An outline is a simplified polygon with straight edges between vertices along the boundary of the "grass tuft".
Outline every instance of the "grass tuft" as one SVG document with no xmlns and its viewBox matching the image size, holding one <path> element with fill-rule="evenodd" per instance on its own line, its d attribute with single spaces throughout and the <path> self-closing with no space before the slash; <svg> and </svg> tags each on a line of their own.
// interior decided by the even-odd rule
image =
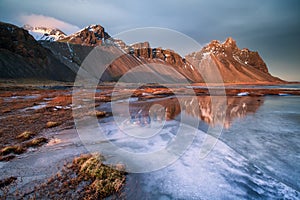
<svg viewBox="0 0 300 200">
<path fill-rule="evenodd" d="M 99 154 L 85 154 L 75 158 L 71 163 L 66 164 L 64 168 L 54 176 L 50 178 L 47 182 L 43 184 L 38 188 L 36 190 L 35 197 L 42 197 L 46 196 L 51 199 L 103 199 L 113 195 L 117 196 L 121 194 L 121 190 L 125 182 L 126 174 L 124 171 L 119 171 L 113 166 L 108 166 L 104 164 L 104 157 Z"/>
<path fill-rule="evenodd" d="M 46 123 L 46 127 L 49 128 L 55 127 L 61 125 L 59 124 L 61 123 L 57 122 L 50 121 Z"/>
<path fill-rule="evenodd" d="M 26 147 L 36 147 L 41 146 L 49 141 L 47 140 L 49 139 L 42 137 L 38 138 L 35 138 L 31 140 L 26 143 L 25 144 Z"/>
<path fill-rule="evenodd" d="M 16 139 L 18 139 L 24 141 L 30 139 L 34 136 L 36 135 L 36 134 L 29 131 L 26 131 L 22 133 L 17 136 Z"/>
<path fill-rule="evenodd" d="M 4 156 L 9 154 L 12 153 L 16 154 L 20 154 L 26 151 L 26 148 L 25 148 L 20 145 L 14 145 L 10 146 L 7 146 L 1 149 L 0 152 L 0 156 Z"/>
</svg>

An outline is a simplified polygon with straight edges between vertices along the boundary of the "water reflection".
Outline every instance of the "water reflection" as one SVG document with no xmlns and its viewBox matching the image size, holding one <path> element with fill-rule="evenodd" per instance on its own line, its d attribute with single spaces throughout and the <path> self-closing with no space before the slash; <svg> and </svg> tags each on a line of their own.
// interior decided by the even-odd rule
<svg viewBox="0 0 300 200">
<path fill-rule="evenodd" d="M 212 102 L 212 98 L 209 96 L 199 96 L 197 97 L 181 97 L 177 98 L 173 97 L 148 101 L 138 101 L 129 103 L 129 110 L 132 124 L 137 124 L 141 126 L 149 125 L 152 121 L 161 122 L 171 120 L 180 120 L 180 115 L 182 111 L 187 115 L 198 119 L 210 126 L 222 125 L 226 128 L 229 128 L 234 119 L 238 118 L 242 118 L 251 113 L 255 113 L 258 109 L 263 103 L 263 97 L 228 97 L 224 99 L 224 97 L 214 97 Z"/>
</svg>

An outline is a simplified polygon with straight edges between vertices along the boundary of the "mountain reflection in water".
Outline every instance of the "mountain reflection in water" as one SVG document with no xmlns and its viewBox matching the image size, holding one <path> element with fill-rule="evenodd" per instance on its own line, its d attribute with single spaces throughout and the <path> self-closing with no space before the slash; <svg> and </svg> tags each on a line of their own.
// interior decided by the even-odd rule
<svg viewBox="0 0 300 200">
<path fill-rule="evenodd" d="M 181 112 L 194 118 L 198 118 L 202 122 L 210 126 L 223 125 L 227 130 L 235 118 L 242 118 L 249 114 L 255 113 L 265 100 L 261 97 L 250 97 L 246 96 L 242 97 L 215 97 L 211 98 L 210 96 L 199 96 L 197 97 L 181 97 L 177 98 L 173 97 L 148 101 L 133 101 L 129 103 L 129 110 L 131 119 L 131 123 L 138 124 L 141 126 L 145 126 L 149 124 L 153 121 L 159 122 L 173 120 L 180 120 L 180 116 Z"/>
</svg>

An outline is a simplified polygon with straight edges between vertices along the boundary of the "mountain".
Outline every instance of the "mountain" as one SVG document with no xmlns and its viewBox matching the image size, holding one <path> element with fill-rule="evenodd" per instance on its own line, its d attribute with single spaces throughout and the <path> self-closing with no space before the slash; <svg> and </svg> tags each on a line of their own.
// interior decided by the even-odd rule
<svg viewBox="0 0 300 200">
<path fill-rule="evenodd" d="M 63 32 L 60 30 L 56 28 L 39 27 L 33 27 L 27 24 L 23 26 L 23 29 L 27 30 L 37 41 L 43 40 L 50 41 L 56 41 L 65 38 L 67 35 Z"/>
<path fill-rule="evenodd" d="M 53 54 L 49 50 L 45 48 L 40 44 L 25 30 L 16 26 L 9 24 L 0 22 L 0 78 L 31 78 L 44 79 L 55 80 L 70 81 L 74 80 L 75 74 L 66 66 L 57 60 Z"/>
<path fill-rule="evenodd" d="M 173 50 L 160 48 L 161 47 L 155 48 L 151 48 L 149 42 L 140 43 L 134 44 L 125 48 L 125 52 L 132 56 L 134 60 L 137 59 L 139 64 L 159 64 L 163 65 L 168 66 L 173 69 L 164 74 L 173 73 L 167 76 L 167 81 L 178 81 L 183 82 L 181 81 L 198 82 L 203 82 L 203 79 L 201 75 L 186 59 L 181 57 L 178 53 L 174 52 Z M 159 73 L 164 73 L 167 67 L 165 69 L 161 69 Z M 175 76 L 174 71 L 176 72 L 176 79 L 169 77 L 170 76 Z M 157 71 L 158 69 L 154 70 Z"/>
<path fill-rule="evenodd" d="M 121 40 L 110 38 L 108 38 L 100 44 L 106 48 L 101 48 L 102 52 L 118 55 L 122 55 L 116 59 L 108 66 L 106 71 L 101 80 L 104 81 L 116 81 L 125 74 L 130 71 L 130 76 L 127 76 L 126 82 L 132 82 L 139 81 L 141 77 L 146 81 L 151 82 L 155 80 L 163 83 L 178 82 L 204 82 L 199 72 L 196 71 L 191 64 L 174 51 L 160 48 L 151 48 L 148 42 L 139 43 L 131 45 L 127 45 Z M 58 41 L 60 42 L 42 42 L 43 46 L 47 48 L 62 62 L 75 72 L 77 72 L 85 58 L 93 49 L 95 45 L 93 41 L 92 45 L 90 41 L 86 40 L 82 43 L 79 42 L 73 43 Z M 136 71 L 132 69 L 138 66 L 144 66 L 142 70 Z M 81 33 L 77 33 L 74 35 L 82 35 Z M 89 34 L 94 35 L 91 31 Z M 95 62 L 98 60 L 95 57 Z M 92 64 L 97 65 L 97 62 Z"/>
<path fill-rule="evenodd" d="M 213 76 L 213 73 L 208 74 L 209 66 L 201 65 L 201 61 L 204 59 L 208 59 L 212 61 L 213 65 L 217 67 L 225 83 L 248 83 L 271 82 L 284 82 L 280 79 L 272 76 L 269 72 L 266 64 L 257 52 L 253 52 L 246 48 L 242 49 L 239 49 L 236 44 L 236 41 L 229 37 L 224 43 L 214 40 L 198 52 L 194 52 L 184 57 L 193 64 L 201 73 L 209 76 Z"/>
<path fill-rule="evenodd" d="M 97 46 L 102 46 L 98 53 L 98 57 L 94 59 L 92 64 L 96 71 L 99 66 L 99 60 L 104 55 L 118 55 L 118 57 L 110 63 L 100 80 L 103 81 L 116 81 L 123 77 L 125 82 L 139 82 L 141 78 L 145 81 L 149 82 L 174 83 L 181 82 L 202 83 L 207 82 L 208 78 L 213 83 L 216 76 L 213 66 L 219 71 L 225 83 L 251 83 L 274 82 L 285 82 L 273 76 L 269 73 L 265 63 L 258 53 L 245 48 L 240 50 L 232 38 L 228 38 L 224 43 L 214 40 L 199 51 L 182 57 L 173 50 L 160 48 L 152 48 L 148 42 L 143 42 L 131 45 L 127 45 L 126 43 L 119 39 L 112 38 L 101 25 L 90 25 L 75 33 L 67 36 L 58 29 L 41 28 L 34 28 L 27 25 L 23 27 L 31 32 L 37 32 L 46 34 L 53 39 L 43 40 L 35 39 L 25 30 L 12 25 L 1 23 L 0 70 L 1 74 L 0 77 L 46 77 L 52 79 L 69 80 L 73 79 L 85 59 L 92 51 Z M 134 69 L 139 65 L 139 70 Z"/>
<path fill-rule="evenodd" d="M 105 32 L 105 30 L 102 26 L 98 25 L 91 25 L 75 33 L 63 38 L 64 39 L 59 39 L 58 42 L 65 42 L 73 44 L 77 44 L 91 46 L 103 45 L 106 39 L 110 38 L 109 34 Z"/>
<path fill-rule="evenodd" d="M 195 52 L 185 56 L 184 58 L 172 50 L 160 48 L 152 48 L 148 42 L 143 42 L 131 45 L 128 45 L 120 39 L 111 38 L 102 26 L 98 25 L 91 25 L 61 40 L 58 40 L 59 43 L 48 43 L 43 45 L 50 49 L 63 63 L 70 67 L 74 72 L 77 72 L 82 62 L 95 46 L 101 45 L 106 47 L 111 46 L 117 47 L 122 51 L 123 55 L 112 63 L 107 69 L 103 81 L 116 81 L 130 70 L 131 75 L 128 81 L 139 80 L 139 77 L 143 76 L 144 80 L 151 80 L 151 74 L 158 74 L 157 80 L 164 82 L 173 81 L 181 82 L 185 80 L 194 83 L 200 83 L 207 82 L 208 78 L 212 83 L 214 80 L 215 73 L 212 69 L 212 65 L 216 66 L 222 77 L 225 83 L 250 83 L 273 82 L 284 82 L 278 78 L 272 76 L 268 71 L 266 64 L 257 52 L 253 52 L 245 48 L 241 50 L 237 47 L 236 43 L 232 38 L 228 38 L 223 44 L 216 40 L 213 41 L 198 52 Z M 133 67 L 145 65 L 149 66 L 143 69 L 143 73 L 137 72 L 133 73 Z M 152 67 L 159 64 L 168 66 L 172 68 L 173 72 L 166 67 L 162 69 Z M 210 64 L 203 64 L 202 60 L 209 60 Z M 176 76 L 174 70 L 177 72 Z"/>
</svg>

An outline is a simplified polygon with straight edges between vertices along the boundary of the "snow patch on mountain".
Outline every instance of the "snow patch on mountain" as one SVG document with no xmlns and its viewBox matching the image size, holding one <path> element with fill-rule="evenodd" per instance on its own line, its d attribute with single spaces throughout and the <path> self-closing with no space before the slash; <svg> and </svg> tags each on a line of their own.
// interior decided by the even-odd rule
<svg viewBox="0 0 300 200">
<path fill-rule="evenodd" d="M 66 37 L 66 34 L 60 30 L 56 28 L 38 27 L 33 27 L 27 24 L 22 27 L 30 33 L 35 39 L 35 40 L 40 41 L 40 40 L 49 41 L 56 41 L 65 37 Z"/>
</svg>

